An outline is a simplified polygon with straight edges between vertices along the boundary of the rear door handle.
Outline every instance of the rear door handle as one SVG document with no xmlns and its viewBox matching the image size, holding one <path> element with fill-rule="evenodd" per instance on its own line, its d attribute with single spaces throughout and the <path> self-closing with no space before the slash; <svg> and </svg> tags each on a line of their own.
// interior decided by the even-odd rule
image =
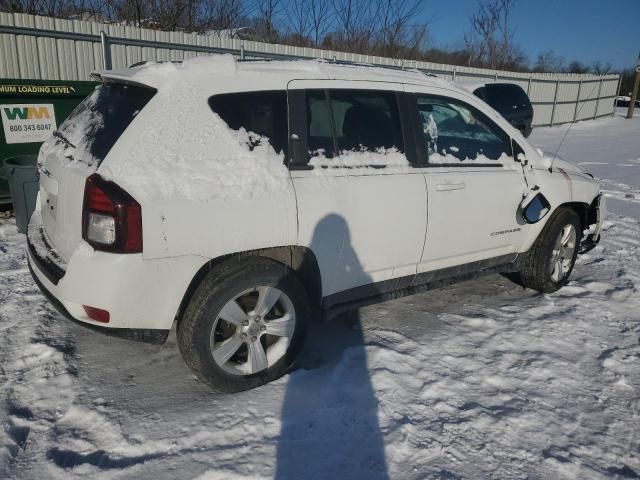
<svg viewBox="0 0 640 480">
<path fill-rule="evenodd" d="M 436 190 L 439 191 L 447 191 L 458 190 L 466 188 L 466 184 L 463 182 L 452 182 L 450 183 L 436 184 Z"/>
</svg>

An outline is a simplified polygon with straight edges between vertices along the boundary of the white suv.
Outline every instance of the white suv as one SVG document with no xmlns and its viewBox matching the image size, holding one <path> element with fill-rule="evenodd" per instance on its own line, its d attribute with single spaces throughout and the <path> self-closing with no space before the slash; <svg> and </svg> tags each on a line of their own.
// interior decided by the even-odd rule
<svg viewBox="0 0 640 480">
<path fill-rule="evenodd" d="M 179 347 L 186 362 L 199 378 L 220 390 L 235 391 L 260 385 L 286 373 L 299 353 L 312 317 L 327 318 L 346 310 L 492 272 L 519 272 L 523 285 L 547 293 L 566 285 L 579 250 L 592 248 L 598 240 L 604 214 L 598 183 L 588 174 L 561 160 L 551 161 L 532 148 L 517 130 L 477 97 L 442 80 L 416 72 L 311 61 L 235 61 L 231 56 L 215 56 L 178 63 L 155 64 L 97 74 L 103 83 L 73 113 L 39 152 L 40 188 L 38 206 L 28 229 L 28 259 L 35 281 L 56 306 L 70 318 L 110 334 L 162 344 L 175 320 Z"/>
</svg>

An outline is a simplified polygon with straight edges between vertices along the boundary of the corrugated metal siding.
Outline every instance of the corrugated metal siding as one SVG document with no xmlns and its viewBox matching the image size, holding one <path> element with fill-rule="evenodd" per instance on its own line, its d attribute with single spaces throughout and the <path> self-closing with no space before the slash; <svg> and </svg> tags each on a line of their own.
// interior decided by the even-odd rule
<svg viewBox="0 0 640 480">
<path fill-rule="evenodd" d="M 0 27 L 23 27 L 42 30 L 22 34 L 0 33 L 0 77 L 21 79 L 88 80 L 92 71 L 102 68 L 104 60 L 99 38 L 101 31 L 119 43 L 109 47 L 112 68 L 124 68 L 141 61 L 178 61 L 208 53 L 189 49 L 196 46 L 227 50 L 238 55 L 243 46 L 247 59 L 268 56 L 280 56 L 335 59 L 348 62 L 366 63 L 418 69 L 437 74 L 447 79 L 467 82 L 506 81 L 517 83 L 527 92 L 534 106 L 534 126 L 556 124 L 613 114 L 619 75 L 596 76 L 592 75 L 518 73 L 405 60 L 316 49 L 198 35 L 181 32 L 165 32 L 124 26 L 0 12 Z M 177 44 L 185 48 L 169 48 L 161 46 L 126 45 L 126 39 Z M 54 38 L 44 30 L 61 33 L 90 34 L 93 38 Z"/>
</svg>

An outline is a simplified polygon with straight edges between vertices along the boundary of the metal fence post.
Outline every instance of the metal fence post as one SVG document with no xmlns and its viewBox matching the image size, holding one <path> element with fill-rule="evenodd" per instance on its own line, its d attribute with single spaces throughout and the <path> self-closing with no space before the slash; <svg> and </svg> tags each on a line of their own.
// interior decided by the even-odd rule
<svg viewBox="0 0 640 480">
<path fill-rule="evenodd" d="M 452 81 L 454 82 L 456 81 L 457 73 L 457 68 L 454 68 L 453 70 Z"/>
<path fill-rule="evenodd" d="M 612 116 L 614 116 L 616 111 L 617 103 L 617 98 L 620 94 L 621 83 L 622 79 L 622 75 L 619 75 L 618 80 L 616 93 L 615 94 L 613 100 L 614 103 L 612 111 Z"/>
<path fill-rule="evenodd" d="M 550 126 L 553 126 L 554 122 L 556 107 L 558 95 L 560 81 L 559 78 L 556 82 L 556 86 L 554 96 L 552 111 L 551 117 Z"/>
<path fill-rule="evenodd" d="M 530 94 L 532 83 L 532 76 L 530 75 L 528 80 L 527 91 L 527 96 L 531 97 L 530 96 Z"/>
<path fill-rule="evenodd" d="M 101 31 L 100 36 L 103 60 L 103 67 L 106 71 L 112 69 L 112 64 L 110 46 L 108 35 L 103 31 Z"/>
<path fill-rule="evenodd" d="M 576 122 L 577 118 L 578 111 L 578 107 L 580 103 L 580 99 L 582 86 L 582 80 L 579 81 L 579 86 L 577 95 L 575 108 L 573 122 Z"/>
<path fill-rule="evenodd" d="M 596 102 L 594 114 L 594 117 L 592 118 L 596 119 L 597 117 L 599 106 L 601 93 L 603 81 L 602 76 L 599 84 Z"/>
<path fill-rule="evenodd" d="M 240 58 L 241 60 L 245 60 L 245 49 L 244 44 L 241 44 L 240 49 Z"/>
</svg>

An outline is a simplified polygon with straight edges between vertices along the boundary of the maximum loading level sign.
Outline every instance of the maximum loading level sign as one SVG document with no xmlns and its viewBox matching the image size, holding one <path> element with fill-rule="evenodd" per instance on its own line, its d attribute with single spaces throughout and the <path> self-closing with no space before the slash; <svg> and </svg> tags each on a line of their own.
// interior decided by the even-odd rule
<svg viewBox="0 0 640 480">
<path fill-rule="evenodd" d="M 0 94 L 29 95 L 74 95 L 76 91 L 75 87 L 68 85 L 32 85 L 0 84 Z"/>
</svg>

